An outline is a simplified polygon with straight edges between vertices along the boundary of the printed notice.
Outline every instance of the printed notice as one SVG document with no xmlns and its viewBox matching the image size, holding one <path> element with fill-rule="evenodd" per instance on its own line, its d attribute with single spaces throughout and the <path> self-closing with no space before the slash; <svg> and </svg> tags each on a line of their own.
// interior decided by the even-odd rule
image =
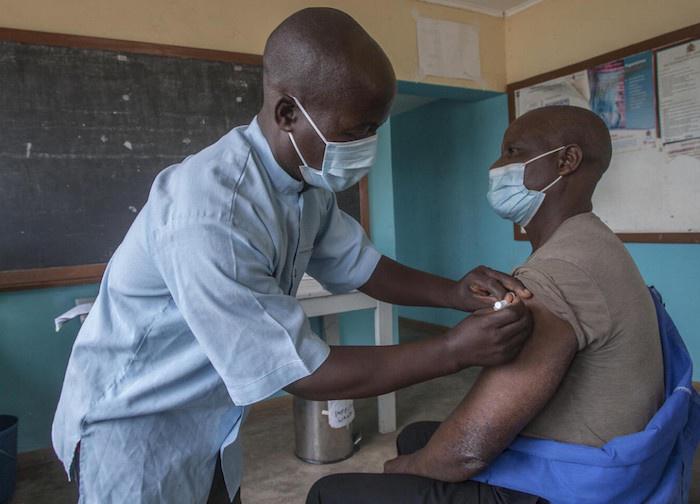
<svg viewBox="0 0 700 504">
<path fill-rule="evenodd" d="M 657 71 L 660 126 L 662 142 L 666 144 L 691 140 L 700 138 L 700 39 L 657 52 Z"/>
<path fill-rule="evenodd" d="M 588 75 L 586 71 L 582 71 L 515 91 L 516 118 L 532 110 L 546 106 L 565 105 L 589 108 L 590 93 Z"/>
<path fill-rule="evenodd" d="M 594 67 L 588 71 L 591 90 L 591 109 L 603 119 L 610 130 L 614 153 L 618 153 L 638 151 L 648 149 L 656 149 L 657 137 L 652 52 L 647 51 Z"/>
<path fill-rule="evenodd" d="M 478 29 L 472 25 L 420 17 L 417 20 L 417 31 L 419 66 L 420 72 L 424 75 L 475 80 L 481 79 Z"/>
</svg>

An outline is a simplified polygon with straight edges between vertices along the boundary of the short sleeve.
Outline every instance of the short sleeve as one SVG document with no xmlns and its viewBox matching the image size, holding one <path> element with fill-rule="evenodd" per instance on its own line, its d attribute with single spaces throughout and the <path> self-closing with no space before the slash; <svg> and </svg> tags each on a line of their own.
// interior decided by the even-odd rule
<svg viewBox="0 0 700 504">
<path fill-rule="evenodd" d="M 152 243 L 154 257 L 165 282 L 179 311 L 213 366 L 224 382 L 233 401 L 239 405 L 251 404 L 265 398 L 295 381 L 311 374 L 324 362 L 330 352 L 328 346 L 312 332 L 307 318 L 296 298 L 284 294 L 269 270 L 269 260 L 263 246 L 253 237 L 222 219 L 202 217 L 190 222 L 181 222 L 159 233 Z"/>
<path fill-rule="evenodd" d="M 514 275 L 533 293 L 534 297 L 540 301 L 555 315 L 570 324 L 576 335 L 579 351 L 591 345 L 601 345 L 609 338 L 611 331 L 611 320 L 606 302 L 600 288 L 586 273 L 575 265 L 563 260 L 555 259 L 532 259 L 523 266 L 515 270 Z"/>
<path fill-rule="evenodd" d="M 325 288 L 334 293 L 346 292 L 359 288 L 369 280 L 376 267 L 381 255 L 370 242 L 360 224 L 354 219 L 338 208 L 335 195 L 333 193 L 328 206 L 325 220 L 315 241 L 314 249 L 307 268 L 308 273 L 321 283 Z"/>
</svg>

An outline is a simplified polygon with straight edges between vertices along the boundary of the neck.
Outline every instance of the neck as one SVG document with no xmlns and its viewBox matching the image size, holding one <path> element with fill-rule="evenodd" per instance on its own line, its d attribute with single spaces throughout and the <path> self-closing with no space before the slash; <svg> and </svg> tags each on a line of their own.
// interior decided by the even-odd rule
<svg viewBox="0 0 700 504">
<path fill-rule="evenodd" d="M 527 236 L 532 246 L 533 252 L 537 250 L 548 241 L 561 224 L 566 220 L 576 215 L 592 211 L 592 205 L 589 199 L 588 201 L 579 205 L 573 205 L 567 208 L 546 207 L 544 204 L 526 227 Z"/>
<path fill-rule="evenodd" d="M 263 135 L 267 142 L 278 165 L 293 178 L 297 180 L 303 180 L 298 164 L 295 152 L 292 160 L 288 154 L 290 149 L 281 149 L 280 146 L 282 142 L 290 143 L 290 140 L 285 132 L 281 131 L 271 119 L 272 115 L 263 107 L 257 115 L 257 120 Z"/>
</svg>

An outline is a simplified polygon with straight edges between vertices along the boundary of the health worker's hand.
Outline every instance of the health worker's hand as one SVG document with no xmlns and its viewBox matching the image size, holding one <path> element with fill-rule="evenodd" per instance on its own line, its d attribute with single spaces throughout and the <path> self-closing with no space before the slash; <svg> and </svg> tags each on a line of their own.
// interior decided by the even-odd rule
<svg viewBox="0 0 700 504">
<path fill-rule="evenodd" d="M 445 333 L 451 353 L 456 360 L 455 365 L 460 369 L 470 366 L 493 366 L 508 362 L 517 356 L 525 342 L 532 332 L 533 322 L 530 310 L 522 300 L 511 294 L 504 296 L 512 304 L 496 312 L 493 308 L 479 310 Z"/>
</svg>

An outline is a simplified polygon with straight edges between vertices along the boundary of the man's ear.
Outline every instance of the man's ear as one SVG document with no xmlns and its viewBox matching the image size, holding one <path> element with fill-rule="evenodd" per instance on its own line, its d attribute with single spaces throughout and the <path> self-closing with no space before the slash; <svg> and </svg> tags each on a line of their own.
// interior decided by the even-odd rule
<svg viewBox="0 0 700 504">
<path fill-rule="evenodd" d="M 579 145 L 575 144 L 570 144 L 560 152 L 558 172 L 560 176 L 566 176 L 575 172 L 581 165 L 583 158 L 583 152 Z"/>
<path fill-rule="evenodd" d="M 294 125 L 298 118 L 298 109 L 292 98 L 282 95 L 277 101 L 274 109 L 275 121 L 280 130 L 287 132 L 293 131 Z"/>
</svg>

